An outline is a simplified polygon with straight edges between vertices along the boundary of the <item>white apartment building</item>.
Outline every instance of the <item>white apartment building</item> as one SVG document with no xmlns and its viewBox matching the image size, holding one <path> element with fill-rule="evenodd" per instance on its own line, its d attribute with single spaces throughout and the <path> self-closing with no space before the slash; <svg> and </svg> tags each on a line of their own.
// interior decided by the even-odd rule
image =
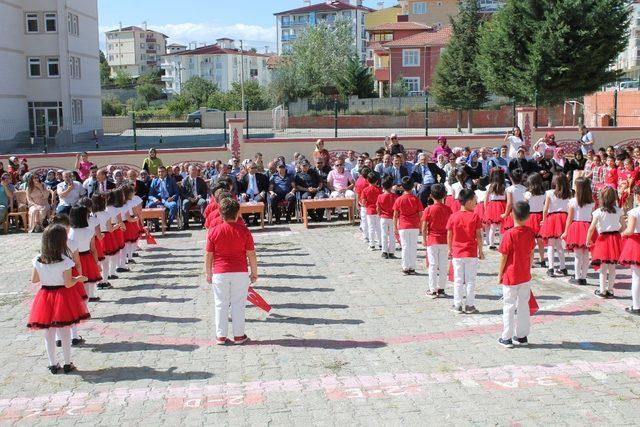
<svg viewBox="0 0 640 427">
<path fill-rule="evenodd" d="M 640 78 L 640 0 L 633 1 L 629 1 L 629 7 L 631 10 L 630 24 L 627 47 L 618 57 L 616 63 L 616 68 L 624 71 L 626 76 L 636 79 Z"/>
<path fill-rule="evenodd" d="M 173 43 L 166 46 L 166 54 L 171 54 L 187 50 L 187 46 L 177 43 Z"/>
<path fill-rule="evenodd" d="M 160 64 L 161 56 L 165 54 L 167 50 L 167 36 L 159 32 L 147 29 L 146 22 L 142 27 L 130 26 L 106 32 L 106 55 L 107 61 L 111 69 L 111 75 L 115 76 L 118 71 L 123 71 L 132 77 L 136 77 L 150 71 L 157 70 Z"/>
<path fill-rule="evenodd" d="M 0 51 L 3 55 L 0 64 L 0 141 L 26 141 L 30 137 L 61 140 L 82 139 L 92 136 L 94 130 L 102 131 L 101 94 L 99 72 L 99 41 L 97 0 L 0 0 Z"/>
<path fill-rule="evenodd" d="M 361 61 L 365 62 L 367 51 L 367 36 L 365 28 L 365 16 L 375 10 L 362 5 L 362 0 L 327 0 L 321 3 L 311 4 L 310 0 L 304 0 L 304 6 L 299 8 L 281 12 L 275 14 L 276 18 L 278 55 L 286 54 L 291 51 L 293 41 L 306 29 L 321 24 L 332 24 L 339 20 L 351 22 L 357 52 Z"/>
<path fill-rule="evenodd" d="M 166 72 L 162 79 L 166 85 L 165 93 L 170 94 L 180 94 L 182 85 L 192 77 L 199 76 L 217 85 L 220 90 L 225 92 L 231 90 L 233 82 L 241 82 L 242 69 L 244 72 L 244 81 L 255 80 L 262 85 L 268 85 L 271 80 L 271 71 L 266 63 L 270 56 L 265 54 L 261 54 L 251 50 L 240 50 L 232 39 L 222 38 L 217 40 L 215 44 L 165 55 L 161 67 Z"/>
</svg>

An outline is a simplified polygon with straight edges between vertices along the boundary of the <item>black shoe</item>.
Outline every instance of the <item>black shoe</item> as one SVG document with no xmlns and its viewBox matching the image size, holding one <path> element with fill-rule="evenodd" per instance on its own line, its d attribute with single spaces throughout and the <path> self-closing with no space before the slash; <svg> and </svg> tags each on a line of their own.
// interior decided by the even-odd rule
<svg viewBox="0 0 640 427">
<path fill-rule="evenodd" d="M 71 344 L 73 346 L 77 346 L 85 343 L 85 341 L 83 337 L 81 336 L 78 337 L 80 338 L 76 338 L 72 339 Z"/>
<path fill-rule="evenodd" d="M 475 306 L 465 306 L 465 310 L 464 310 L 466 314 L 478 314 L 479 312 L 476 308 Z"/>
<path fill-rule="evenodd" d="M 96 285 L 97 289 L 104 289 L 106 285 L 105 283 L 99 283 Z"/>
<path fill-rule="evenodd" d="M 583 286 L 587 286 L 587 284 L 588 284 L 586 279 L 579 279 L 578 281 L 578 285 Z"/>
<path fill-rule="evenodd" d="M 136 258 L 134 257 L 139 257 L 140 255 L 136 252 L 135 251 L 132 255 L 132 257 Z"/>
<path fill-rule="evenodd" d="M 438 298 L 438 294 L 437 292 L 427 291 L 426 294 L 426 296 L 432 299 L 436 299 Z"/>
<path fill-rule="evenodd" d="M 132 264 L 137 264 L 137 262 L 135 260 L 131 259 L 130 259 L 126 262 Z"/>
<path fill-rule="evenodd" d="M 415 275 L 416 273 L 415 269 L 410 269 L 408 270 L 409 274 L 410 275 Z"/>
<path fill-rule="evenodd" d="M 116 270 L 116 272 L 122 273 L 123 272 L 130 272 L 130 269 L 123 267 L 118 267 Z"/>
<path fill-rule="evenodd" d="M 455 313 L 456 314 L 464 314 L 464 311 L 462 307 L 461 306 L 455 307 L 457 306 L 452 306 L 451 311 Z"/>
<path fill-rule="evenodd" d="M 67 374 L 71 372 L 76 370 L 76 368 L 73 363 L 69 363 L 71 364 L 66 364 L 63 366 L 63 370 L 65 374 Z"/>
<path fill-rule="evenodd" d="M 61 340 L 56 340 L 56 347 L 61 347 L 62 345 L 62 344 Z"/>
<path fill-rule="evenodd" d="M 635 309 L 631 307 L 626 307 L 625 310 L 627 313 L 636 315 L 640 315 L 640 309 Z"/>
<path fill-rule="evenodd" d="M 279 225 L 280 223 L 281 225 L 281 220 L 282 219 L 279 218 L 275 219 L 275 224 Z"/>
<path fill-rule="evenodd" d="M 444 289 L 439 289 L 437 292 L 440 297 L 446 297 L 446 294 Z"/>
<path fill-rule="evenodd" d="M 389 259 L 389 254 L 385 252 L 383 252 L 381 256 L 384 259 Z"/>
<path fill-rule="evenodd" d="M 491 250 L 495 250 L 497 249 L 495 245 L 490 245 L 492 246 L 489 246 L 490 251 Z"/>
<path fill-rule="evenodd" d="M 47 368 L 51 373 L 52 374 L 56 375 L 59 371 L 60 369 L 60 365 L 58 364 L 50 366 L 47 367 Z"/>
<path fill-rule="evenodd" d="M 396 259 L 396 257 L 394 253 L 388 253 L 388 258 L 391 259 Z"/>
<path fill-rule="evenodd" d="M 499 340 L 499 344 L 506 348 L 513 348 L 513 341 L 510 339 L 505 340 L 501 338 Z"/>
<path fill-rule="evenodd" d="M 540 261 L 539 264 L 541 268 L 546 268 L 547 264 L 546 266 L 546 261 Z"/>
<path fill-rule="evenodd" d="M 88 299 L 89 302 L 98 302 L 102 299 L 99 297 L 93 297 Z"/>
<path fill-rule="evenodd" d="M 607 291 L 605 294 L 605 298 L 610 299 L 614 298 L 614 293 L 610 291 Z"/>
<path fill-rule="evenodd" d="M 527 337 L 520 338 L 514 337 L 512 341 L 514 342 L 512 343 L 520 346 L 526 346 L 528 345 L 528 341 Z"/>
<path fill-rule="evenodd" d="M 109 282 L 105 282 L 104 284 L 103 282 L 101 288 L 99 285 L 99 288 L 103 290 L 106 289 L 112 289 L 113 287 Z"/>
<path fill-rule="evenodd" d="M 408 270 L 402 270 L 404 275 L 408 275 L 412 274 L 410 272 L 410 270 L 406 269 Z"/>
<path fill-rule="evenodd" d="M 556 270 L 556 273 L 559 275 L 564 276 L 568 276 L 568 271 L 565 267 L 565 269 L 560 269 Z"/>
<path fill-rule="evenodd" d="M 600 293 L 602 292 L 598 289 L 597 288 L 594 292 L 595 295 L 601 298 L 606 298 L 606 292 L 604 293 Z"/>
<path fill-rule="evenodd" d="M 580 280 L 581 279 L 576 279 L 572 277 L 572 278 L 569 279 L 569 283 L 572 284 L 578 284 Z"/>
<path fill-rule="evenodd" d="M 550 277 L 555 277 L 553 269 L 548 269 L 546 273 L 547 276 Z"/>
</svg>

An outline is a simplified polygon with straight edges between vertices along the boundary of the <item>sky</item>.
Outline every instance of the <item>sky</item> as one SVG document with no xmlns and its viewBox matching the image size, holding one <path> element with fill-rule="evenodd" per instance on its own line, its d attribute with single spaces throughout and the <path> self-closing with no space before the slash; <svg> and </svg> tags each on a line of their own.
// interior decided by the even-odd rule
<svg viewBox="0 0 640 427">
<path fill-rule="evenodd" d="M 267 45 L 272 52 L 276 49 L 276 30 L 274 13 L 305 6 L 303 0 L 180 0 L 98 0 L 100 37 L 100 46 L 104 50 L 106 31 L 118 28 L 120 22 L 125 26 L 136 25 L 140 27 L 145 20 L 149 28 L 164 33 L 170 37 L 168 43 L 176 42 L 186 45 L 193 41 L 198 42 L 214 43 L 217 38 L 226 37 L 238 40 L 242 39 L 247 47 L 254 47 L 262 52 Z M 376 7 L 378 0 L 365 0 L 364 5 L 371 7 Z M 386 0 L 384 6 L 391 6 L 397 2 L 391 0 Z M 311 0 L 315 4 L 323 0 Z"/>
</svg>

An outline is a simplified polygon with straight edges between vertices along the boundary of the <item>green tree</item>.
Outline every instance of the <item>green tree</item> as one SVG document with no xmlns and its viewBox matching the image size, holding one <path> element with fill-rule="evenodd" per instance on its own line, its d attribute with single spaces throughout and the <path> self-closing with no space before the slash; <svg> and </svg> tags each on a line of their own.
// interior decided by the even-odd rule
<svg viewBox="0 0 640 427">
<path fill-rule="evenodd" d="M 537 92 L 540 104 L 549 105 L 570 98 L 575 98 L 594 91 L 604 84 L 614 81 L 620 74 L 611 68 L 617 56 L 626 46 L 630 12 L 626 0 L 507 0 L 506 5 L 481 29 L 479 66 L 487 88 L 493 93 L 514 98 L 520 102 L 534 103 Z"/>
<path fill-rule="evenodd" d="M 180 117 L 184 115 L 192 110 L 199 108 L 190 104 L 187 99 L 180 95 L 177 95 L 169 100 L 165 105 L 165 107 L 169 113 L 175 117 Z"/>
<path fill-rule="evenodd" d="M 114 83 L 116 87 L 121 88 L 131 88 L 133 85 L 133 79 L 125 72 L 121 70 L 118 70 L 113 80 Z"/>
<path fill-rule="evenodd" d="M 137 95 L 142 98 L 146 101 L 147 105 L 152 101 L 159 99 L 163 95 L 159 87 L 155 85 L 147 83 L 137 86 L 136 91 Z"/>
<path fill-rule="evenodd" d="M 137 79 L 137 84 L 142 85 L 140 84 L 145 84 L 162 85 L 161 77 L 162 75 L 162 70 L 153 70 L 139 76 Z"/>
<path fill-rule="evenodd" d="M 105 116 L 118 116 L 125 115 L 127 111 L 125 105 L 118 99 L 112 96 L 107 96 L 102 98 L 102 114 Z"/>
<path fill-rule="evenodd" d="M 197 108 L 204 106 L 211 95 L 218 91 L 217 85 L 208 81 L 201 77 L 197 76 L 192 77 L 183 84 L 181 94 L 188 102 Z"/>
<path fill-rule="evenodd" d="M 472 110 L 480 108 L 487 99 L 487 92 L 480 73 L 477 60 L 479 52 L 478 39 L 481 20 L 480 8 L 478 0 L 465 0 L 461 3 L 459 15 L 450 19 L 453 31 L 452 36 L 437 66 L 435 77 L 430 92 L 435 98 L 438 105 L 447 108 L 455 109 L 458 113 L 458 130 L 461 126 L 460 122 L 462 110 L 468 110 L 468 131 L 472 133 Z"/>
<path fill-rule="evenodd" d="M 102 86 L 108 85 L 111 81 L 110 75 L 111 71 L 105 56 L 103 52 L 99 49 L 99 62 L 100 80 Z"/>
<path fill-rule="evenodd" d="M 368 98 L 374 95 L 374 81 L 369 67 L 367 67 L 361 64 L 357 56 L 352 56 L 349 60 L 344 76 L 339 76 L 337 83 L 338 89 L 343 96 L 350 96 L 355 95 L 361 98 Z"/>
<path fill-rule="evenodd" d="M 392 98 L 393 97 L 405 97 L 407 96 L 409 91 L 407 87 L 404 83 L 403 77 L 399 76 L 391 85 L 390 89 Z"/>
<path fill-rule="evenodd" d="M 227 111 L 237 111 L 242 109 L 242 88 L 239 82 L 233 82 L 230 92 L 216 92 L 210 96 L 207 103 L 207 107 Z M 250 110 L 265 110 L 272 107 L 268 90 L 262 86 L 255 80 L 244 81 L 245 105 Z"/>
</svg>

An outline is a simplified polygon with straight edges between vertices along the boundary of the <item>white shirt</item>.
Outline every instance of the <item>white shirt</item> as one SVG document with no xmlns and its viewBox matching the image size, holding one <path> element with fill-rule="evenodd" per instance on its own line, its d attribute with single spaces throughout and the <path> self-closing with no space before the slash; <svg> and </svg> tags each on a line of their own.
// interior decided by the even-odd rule
<svg viewBox="0 0 640 427">
<path fill-rule="evenodd" d="M 61 262 L 49 264 L 44 264 L 39 261 L 39 256 L 37 256 L 33 259 L 32 264 L 38 273 L 40 280 L 40 286 L 64 286 L 64 272 L 75 266 L 74 262 L 68 257 L 63 255 Z"/>
<path fill-rule="evenodd" d="M 82 253 L 90 250 L 91 241 L 95 234 L 95 230 L 90 227 L 84 228 L 71 228 L 68 236 L 68 240 L 73 242 L 77 248 L 78 252 Z"/>
<path fill-rule="evenodd" d="M 68 189 L 68 185 L 65 181 L 57 185 L 57 193 L 59 197 L 59 204 L 63 206 L 72 206 L 76 204 L 84 193 L 84 189 L 81 183 L 77 181 L 73 181 L 73 190 L 64 197 L 60 194 Z"/>
<path fill-rule="evenodd" d="M 544 205 L 546 197 L 545 194 L 533 196 L 530 192 L 526 192 L 524 196 L 526 201 L 528 201 L 530 208 L 530 213 L 542 213 L 544 209 Z"/>
<path fill-rule="evenodd" d="M 486 199 L 487 191 L 477 190 L 476 189 L 475 194 L 477 199 L 477 203 L 484 203 L 484 202 Z"/>
<path fill-rule="evenodd" d="M 577 198 L 572 198 L 569 202 L 569 207 L 573 208 L 573 221 L 591 222 L 593 209 L 595 205 L 594 203 L 590 203 L 584 206 L 580 207 L 578 205 Z"/>
<path fill-rule="evenodd" d="M 514 135 L 512 135 L 507 138 L 508 147 L 509 147 L 508 153 L 508 157 L 511 159 L 516 157 L 518 149 L 524 145 L 524 143 L 522 139 L 521 138 Z"/>
<path fill-rule="evenodd" d="M 522 201 L 526 200 L 524 199 L 526 191 L 526 187 L 520 184 L 516 184 L 518 185 L 512 185 L 508 187 L 507 187 L 506 191 L 507 193 L 511 193 L 512 197 L 512 203 L 514 204 L 521 201 Z"/>
<path fill-rule="evenodd" d="M 593 219 L 598 218 L 597 227 L 597 231 L 600 233 L 614 232 L 619 231 L 621 227 L 620 220 L 622 214 L 622 210 L 617 206 L 615 207 L 616 213 L 607 213 L 600 209 L 595 210 L 593 213 Z"/>
<path fill-rule="evenodd" d="M 639 207 L 629 210 L 627 216 L 630 218 L 632 217 L 636 219 L 635 227 L 634 228 L 633 232 L 636 233 L 640 234 L 640 207 Z"/>
<path fill-rule="evenodd" d="M 95 181 L 91 176 L 84 181 L 82 185 L 85 190 L 86 194 L 90 196 L 92 195 L 93 187 Z"/>
<path fill-rule="evenodd" d="M 105 210 L 106 211 L 96 212 L 95 214 L 98 222 L 100 226 L 100 230 L 103 232 L 107 232 L 108 228 L 107 223 L 112 220 L 111 219 L 111 215 Z"/>
<path fill-rule="evenodd" d="M 456 182 L 450 187 L 452 187 L 453 195 L 456 200 L 463 188 L 463 186 L 461 183 L 457 182 Z"/>
<path fill-rule="evenodd" d="M 551 189 L 546 191 L 546 196 L 550 201 L 548 213 L 567 212 L 568 208 L 569 199 L 560 199 L 555 196 L 555 190 Z"/>
<path fill-rule="evenodd" d="M 108 214 L 111 221 L 114 225 L 118 223 L 117 217 L 121 212 L 120 213 L 120 208 L 117 208 L 113 206 L 107 206 L 106 211 Z"/>
<path fill-rule="evenodd" d="M 506 200 L 506 194 L 499 195 L 488 191 L 489 197 L 489 201 L 502 201 Z"/>
<path fill-rule="evenodd" d="M 581 140 L 582 144 L 581 147 L 582 153 L 586 155 L 588 151 L 594 148 L 593 140 L 593 136 L 590 130 L 588 132 L 583 135 L 582 134 Z"/>
</svg>

